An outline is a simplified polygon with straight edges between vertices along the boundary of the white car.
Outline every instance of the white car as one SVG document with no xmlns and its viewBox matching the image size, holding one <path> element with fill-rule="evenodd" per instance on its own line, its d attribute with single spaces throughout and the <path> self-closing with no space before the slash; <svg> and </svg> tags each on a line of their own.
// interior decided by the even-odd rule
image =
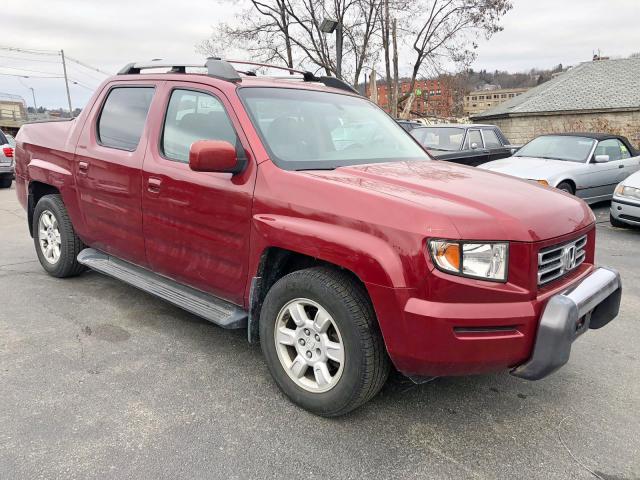
<svg viewBox="0 0 640 480">
<path fill-rule="evenodd" d="M 555 134 L 540 136 L 532 140 L 511 157 L 486 163 L 477 167 L 537 182 L 543 185 L 553 187 L 575 195 L 590 203 L 610 200 L 617 184 L 640 169 L 640 155 L 625 137 L 615 135 L 587 133 Z"/>
<path fill-rule="evenodd" d="M 6 135 L 0 130 L 0 188 L 10 188 L 14 177 L 14 160 L 13 156 L 15 144 L 13 137 Z"/>
<path fill-rule="evenodd" d="M 614 192 L 610 210 L 610 221 L 613 226 L 617 227 L 640 226 L 640 171 L 628 177 L 617 186 Z"/>
</svg>

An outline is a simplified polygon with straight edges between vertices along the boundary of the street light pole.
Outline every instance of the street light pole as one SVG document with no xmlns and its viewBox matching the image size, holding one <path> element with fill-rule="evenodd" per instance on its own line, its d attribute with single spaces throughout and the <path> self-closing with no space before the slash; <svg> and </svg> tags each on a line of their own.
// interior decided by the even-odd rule
<svg viewBox="0 0 640 480">
<path fill-rule="evenodd" d="M 70 94 L 69 85 L 66 66 L 64 51 L 62 50 L 59 52 L 61 53 L 63 69 L 67 96 L 68 104 L 71 119 L 72 117 L 73 119 L 73 113 Z"/>
<path fill-rule="evenodd" d="M 339 22 L 336 28 L 336 75 L 338 79 L 342 79 L 342 66 L 343 44 L 343 27 L 341 22 Z"/>
</svg>

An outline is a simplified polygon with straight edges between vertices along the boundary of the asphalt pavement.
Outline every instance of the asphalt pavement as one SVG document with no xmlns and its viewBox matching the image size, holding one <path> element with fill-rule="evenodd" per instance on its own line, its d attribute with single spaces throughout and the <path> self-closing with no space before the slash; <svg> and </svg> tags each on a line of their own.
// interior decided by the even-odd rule
<svg viewBox="0 0 640 480">
<path fill-rule="evenodd" d="M 318 418 L 292 405 L 272 382 L 258 347 L 247 345 L 245 331 L 225 331 L 122 283 L 93 272 L 66 281 L 48 277 L 38 264 L 23 212 L 12 190 L 0 190 L 0 479 L 147 479 L 204 478 L 443 479 L 587 479 L 628 480 L 640 478 L 640 291 L 640 230 L 618 230 L 608 224 L 608 204 L 597 206 L 597 262 L 620 270 L 624 286 L 620 317 L 602 330 L 588 332 L 575 343 L 569 364 L 547 379 L 532 383 L 503 374 L 439 379 L 419 386 L 395 378 L 374 400 L 347 416 L 335 419 Z"/>
</svg>

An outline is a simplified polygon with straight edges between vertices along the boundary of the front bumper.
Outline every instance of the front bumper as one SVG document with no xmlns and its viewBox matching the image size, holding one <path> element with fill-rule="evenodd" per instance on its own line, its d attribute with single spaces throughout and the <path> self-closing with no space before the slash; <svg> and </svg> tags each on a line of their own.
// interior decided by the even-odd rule
<svg viewBox="0 0 640 480">
<path fill-rule="evenodd" d="M 598 268 L 571 289 L 550 298 L 543 311 L 538 328 L 533 353 L 529 360 L 511 371 L 514 376 L 530 380 L 536 380 L 546 377 L 567 363 L 570 355 L 572 343 L 589 328 L 594 329 L 601 328 L 615 318 L 619 310 L 621 295 L 621 280 L 617 271 L 607 268 Z"/>
<path fill-rule="evenodd" d="M 616 197 L 614 197 L 611 203 L 610 214 L 617 220 L 631 225 L 640 226 L 640 203 L 629 201 Z"/>
</svg>

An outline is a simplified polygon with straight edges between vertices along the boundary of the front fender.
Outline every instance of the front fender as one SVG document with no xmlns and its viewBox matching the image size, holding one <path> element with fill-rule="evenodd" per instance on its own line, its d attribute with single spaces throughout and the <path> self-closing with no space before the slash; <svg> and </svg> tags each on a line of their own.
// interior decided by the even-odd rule
<svg viewBox="0 0 640 480">
<path fill-rule="evenodd" d="M 401 259 L 397 251 L 385 240 L 371 234 L 342 226 L 304 218 L 279 215 L 264 215 L 260 214 L 253 217 L 253 225 L 258 237 L 258 243 L 255 257 L 259 257 L 261 251 L 268 247 L 278 247 L 303 254 L 340 266 L 353 272 L 364 282 L 388 287 L 403 288 L 407 286 L 407 280 Z"/>
</svg>

